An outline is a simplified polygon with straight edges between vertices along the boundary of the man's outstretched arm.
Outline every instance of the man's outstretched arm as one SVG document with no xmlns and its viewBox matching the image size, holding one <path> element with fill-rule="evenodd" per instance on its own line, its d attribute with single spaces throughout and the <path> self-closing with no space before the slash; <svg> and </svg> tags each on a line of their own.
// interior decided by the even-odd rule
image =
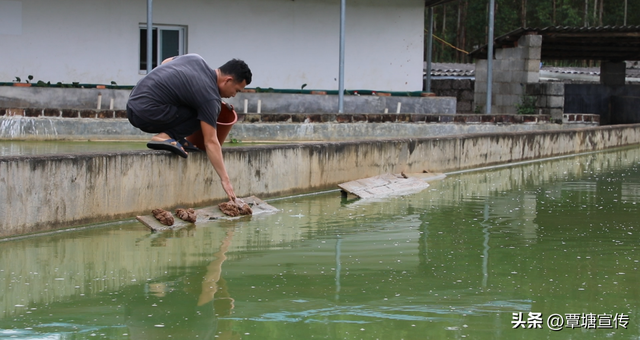
<svg viewBox="0 0 640 340">
<path fill-rule="evenodd" d="M 214 127 L 203 121 L 201 121 L 201 129 L 203 134 L 205 147 L 207 155 L 216 172 L 220 178 L 222 186 L 230 200 L 234 201 L 236 197 L 228 175 L 225 166 L 222 153 L 222 149 L 217 137 L 217 132 Z"/>
</svg>

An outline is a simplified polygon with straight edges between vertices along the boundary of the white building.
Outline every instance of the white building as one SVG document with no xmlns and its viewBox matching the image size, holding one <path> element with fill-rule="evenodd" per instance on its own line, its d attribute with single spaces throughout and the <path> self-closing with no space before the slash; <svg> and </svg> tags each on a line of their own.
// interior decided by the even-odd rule
<svg viewBox="0 0 640 340">
<path fill-rule="evenodd" d="M 253 71 L 254 79 L 250 87 L 285 89 L 300 89 L 303 83 L 310 89 L 337 90 L 339 74 L 340 0 L 154 0 L 153 5 L 154 35 L 158 38 L 156 63 L 166 57 L 184 53 L 199 53 L 214 68 L 232 58 L 244 59 Z M 24 79 L 33 74 L 33 81 L 98 84 L 134 85 L 146 72 L 146 36 L 147 0 L 0 0 L 0 82 L 12 82 L 16 76 Z M 381 91 L 422 91 L 423 57 L 424 0 L 347 0 L 346 16 L 345 89 L 369 89 Z"/>
</svg>

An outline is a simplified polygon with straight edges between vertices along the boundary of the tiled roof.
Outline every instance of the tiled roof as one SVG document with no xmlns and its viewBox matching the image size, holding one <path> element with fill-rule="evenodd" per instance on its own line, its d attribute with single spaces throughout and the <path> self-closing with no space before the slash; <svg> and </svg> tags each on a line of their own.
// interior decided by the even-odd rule
<svg viewBox="0 0 640 340">
<path fill-rule="evenodd" d="M 431 75 L 434 77 L 475 77 L 475 64 L 446 63 L 432 63 Z"/>
<path fill-rule="evenodd" d="M 432 77 L 475 77 L 475 64 L 443 63 L 432 63 L 431 73 Z M 548 66 L 544 65 L 541 70 L 556 74 L 569 76 L 573 75 L 600 76 L 600 67 L 562 67 Z M 629 78 L 640 78 L 640 62 L 636 61 L 627 62 L 626 77 Z"/>
<path fill-rule="evenodd" d="M 471 77 L 475 76 L 475 71 L 473 70 L 450 69 L 432 69 L 431 74 L 433 75 L 431 76 L 442 77 Z"/>
</svg>

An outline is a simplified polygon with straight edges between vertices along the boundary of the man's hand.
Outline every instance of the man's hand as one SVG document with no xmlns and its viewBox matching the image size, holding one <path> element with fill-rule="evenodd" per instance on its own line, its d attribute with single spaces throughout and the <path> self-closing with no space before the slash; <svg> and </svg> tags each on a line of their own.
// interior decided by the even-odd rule
<svg viewBox="0 0 640 340">
<path fill-rule="evenodd" d="M 222 185 L 229 198 L 230 201 L 235 201 L 236 197 L 237 198 L 234 192 L 231 182 L 228 179 L 227 181 L 221 180 Z"/>
</svg>

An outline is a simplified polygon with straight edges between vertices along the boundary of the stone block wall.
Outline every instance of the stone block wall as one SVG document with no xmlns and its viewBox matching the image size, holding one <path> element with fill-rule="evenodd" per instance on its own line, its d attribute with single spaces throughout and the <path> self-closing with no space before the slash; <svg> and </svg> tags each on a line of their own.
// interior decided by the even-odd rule
<svg viewBox="0 0 640 340">
<path fill-rule="evenodd" d="M 538 35 L 524 35 L 518 41 L 515 47 L 505 47 L 497 49 L 493 63 L 493 73 L 491 107 L 491 112 L 498 114 L 511 114 L 516 113 L 516 105 L 520 104 L 525 93 L 525 84 L 538 83 L 541 53 L 542 37 Z M 485 113 L 487 90 L 488 69 L 487 60 L 478 59 L 476 63 L 476 76 L 474 96 L 474 107 L 479 106 Z"/>
<path fill-rule="evenodd" d="M 456 108 L 456 113 L 474 113 L 475 109 L 473 105 L 474 97 L 474 85 L 475 81 L 470 79 L 431 79 L 431 91 L 440 97 L 454 97 L 457 99 Z M 480 114 L 485 112 L 476 112 Z"/>
<path fill-rule="evenodd" d="M 555 82 L 553 83 L 530 83 L 525 85 L 525 95 L 529 96 L 533 96 L 537 98 L 535 106 L 537 114 L 551 115 L 551 121 L 560 123 L 563 119 L 564 107 L 565 83 Z"/>
</svg>

